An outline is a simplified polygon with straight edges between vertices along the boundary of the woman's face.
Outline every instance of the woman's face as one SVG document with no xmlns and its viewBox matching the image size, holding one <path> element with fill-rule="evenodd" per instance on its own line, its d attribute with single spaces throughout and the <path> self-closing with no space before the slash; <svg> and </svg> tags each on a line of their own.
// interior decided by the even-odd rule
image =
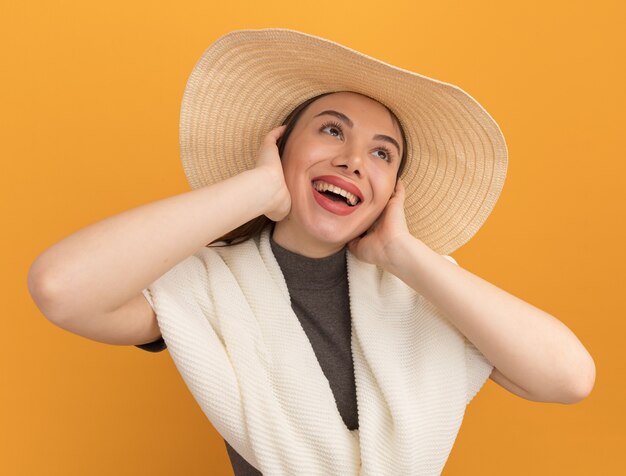
<svg viewBox="0 0 626 476">
<path fill-rule="evenodd" d="M 276 225 L 273 236 L 277 243 L 292 251 L 311 257 L 326 256 L 341 249 L 347 242 L 365 232 L 381 214 L 393 192 L 402 153 L 402 138 L 400 129 L 388 110 L 381 104 L 365 96 L 348 92 L 341 92 L 325 96 L 312 103 L 302 114 L 288 139 L 283 152 L 282 161 L 286 183 L 292 198 L 291 210 L 287 217 Z"/>
</svg>

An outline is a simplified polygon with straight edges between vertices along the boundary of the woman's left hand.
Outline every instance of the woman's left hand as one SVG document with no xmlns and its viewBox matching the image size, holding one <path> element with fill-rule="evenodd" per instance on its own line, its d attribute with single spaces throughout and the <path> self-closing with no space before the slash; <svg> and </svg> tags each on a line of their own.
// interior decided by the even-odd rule
<svg viewBox="0 0 626 476">
<path fill-rule="evenodd" d="M 394 258 L 394 250 L 399 249 L 396 245 L 400 240 L 412 237 L 408 229 L 404 212 L 405 189 L 402 182 L 398 179 L 394 192 L 380 216 L 363 237 L 357 237 L 348 243 L 349 250 L 360 260 L 387 269 L 392 265 Z"/>
</svg>

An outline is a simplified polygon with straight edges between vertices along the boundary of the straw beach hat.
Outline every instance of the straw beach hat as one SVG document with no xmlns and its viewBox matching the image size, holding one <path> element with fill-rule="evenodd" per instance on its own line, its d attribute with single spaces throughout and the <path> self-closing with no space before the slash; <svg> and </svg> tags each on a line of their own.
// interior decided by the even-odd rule
<svg viewBox="0 0 626 476">
<path fill-rule="evenodd" d="M 253 167 L 262 141 L 267 132 L 281 124 L 294 108 L 309 98 L 328 92 L 351 91 L 368 96 L 388 107 L 399 119 L 407 140 L 407 160 L 401 177 L 406 189 L 405 212 L 410 232 L 440 254 L 449 254 L 467 242 L 483 224 L 495 205 L 504 184 L 507 166 L 507 149 L 503 135 L 496 123 L 478 102 L 458 87 L 393 66 L 331 41 L 299 32 L 285 29 L 236 30 L 220 38 L 203 53 L 189 77 L 181 106 L 180 133 L 181 158 L 187 178 L 193 189 L 220 181 Z"/>
</svg>

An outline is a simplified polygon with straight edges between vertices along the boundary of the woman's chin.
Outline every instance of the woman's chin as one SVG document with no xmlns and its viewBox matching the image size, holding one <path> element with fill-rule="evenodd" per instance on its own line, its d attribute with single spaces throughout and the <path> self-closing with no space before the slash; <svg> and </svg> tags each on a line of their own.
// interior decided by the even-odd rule
<svg viewBox="0 0 626 476">
<path fill-rule="evenodd" d="M 326 226 L 322 223 L 317 223 L 309 228 L 309 235 L 317 241 L 337 247 L 346 245 L 348 243 L 353 239 L 361 235 L 363 233 L 358 230 L 350 230 L 335 224 L 326 224 Z"/>
<path fill-rule="evenodd" d="M 335 228 L 319 226 L 321 224 L 307 224 L 311 226 L 296 226 L 292 223 L 278 222 L 274 229 L 274 240 L 280 245 L 291 251 L 307 256 L 314 257 L 320 257 L 329 255 L 338 251 L 349 241 L 348 237 L 341 233 Z"/>
</svg>

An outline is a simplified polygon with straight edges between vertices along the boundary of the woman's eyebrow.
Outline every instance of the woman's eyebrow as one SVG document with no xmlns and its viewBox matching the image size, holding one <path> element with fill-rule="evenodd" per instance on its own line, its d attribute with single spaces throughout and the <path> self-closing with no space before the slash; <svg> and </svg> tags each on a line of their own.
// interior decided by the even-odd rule
<svg viewBox="0 0 626 476">
<path fill-rule="evenodd" d="M 396 148 L 399 155 L 400 155 L 400 147 L 397 141 L 391 137 L 386 135 L 376 135 L 372 138 L 375 140 L 380 140 L 393 144 Z"/>
<path fill-rule="evenodd" d="M 332 110 L 325 110 L 316 115 L 315 117 L 318 117 L 322 115 L 329 115 L 334 116 L 341 120 L 341 121 L 347 123 L 348 127 L 353 128 L 353 123 L 350 118 L 349 118 L 344 114 L 340 112 Z"/>
<path fill-rule="evenodd" d="M 346 124 L 349 128 L 353 128 L 353 123 L 351 119 L 344 114 L 340 112 L 333 110 L 326 110 L 321 112 L 313 117 L 318 117 L 324 115 L 329 115 L 333 116 L 337 118 Z M 389 136 L 380 134 L 378 134 L 373 137 L 374 140 L 381 140 L 393 144 L 396 148 L 400 155 L 400 148 L 399 144 L 396 140 Z"/>
</svg>

